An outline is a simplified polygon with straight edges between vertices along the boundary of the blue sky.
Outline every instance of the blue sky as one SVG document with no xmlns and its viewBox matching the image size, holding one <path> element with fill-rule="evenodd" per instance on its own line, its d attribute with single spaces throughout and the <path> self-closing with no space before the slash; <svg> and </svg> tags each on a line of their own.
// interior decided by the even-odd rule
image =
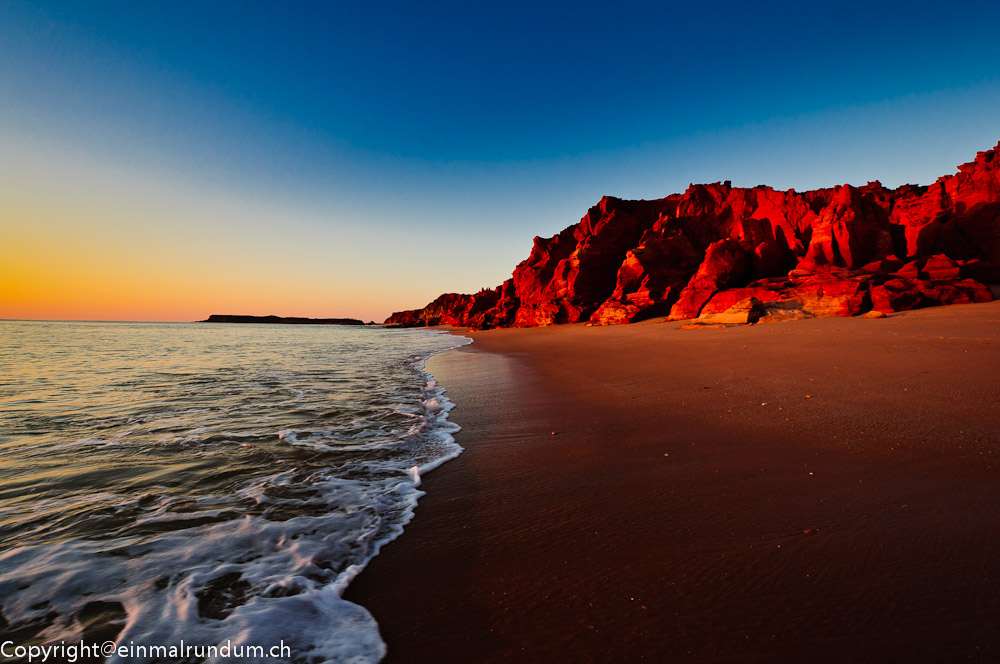
<svg viewBox="0 0 1000 664">
<path fill-rule="evenodd" d="M 15 202 L 3 216 L 19 242 L 7 245 L 24 269 L 2 278 L 19 305 L 0 303 L 0 318 L 37 313 L 42 317 L 186 318 L 241 307 L 251 313 L 384 317 L 393 309 L 418 307 L 441 292 L 498 285 L 529 251 L 533 235 L 550 235 L 579 219 L 602 195 L 655 199 L 707 180 L 802 189 L 879 178 L 884 184 L 927 183 L 1000 140 L 1000 39 L 1000 5 L 970 2 L 953 11 L 936 3 L 564 3 L 58 3 L 0 3 L 0 195 Z M 56 260 L 94 279 L 90 289 L 43 292 L 33 269 L 54 273 Z M 167 292 L 172 281 L 185 284 L 181 292 Z M 115 290 L 116 278 L 135 287 Z"/>
</svg>

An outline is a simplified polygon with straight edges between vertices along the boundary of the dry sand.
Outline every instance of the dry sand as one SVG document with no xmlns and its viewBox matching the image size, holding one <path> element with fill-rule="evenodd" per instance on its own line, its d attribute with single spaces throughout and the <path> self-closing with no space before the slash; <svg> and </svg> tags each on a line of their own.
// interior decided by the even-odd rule
<svg viewBox="0 0 1000 664">
<path fill-rule="evenodd" d="M 874 661 L 1000 661 L 1000 302 L 922 310 L 880 319 L 820 319 L 734 328 L 688 331 L 658 320 L 630 326 L 499 330 L 473 334 L 475 344 L 431 358 L 427 367 L 449 391 L 465 454 L 425 477 L 425 495 L 403 537 L 385 548 L 348 590 L 347 597 L 368 607 L 381 625 L 391 662 Z"/>
</svg>

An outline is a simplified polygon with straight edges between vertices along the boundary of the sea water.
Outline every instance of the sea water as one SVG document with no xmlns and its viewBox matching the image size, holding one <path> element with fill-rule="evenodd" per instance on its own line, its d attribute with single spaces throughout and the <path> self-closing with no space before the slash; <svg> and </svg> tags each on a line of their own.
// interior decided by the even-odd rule
<svg viewBox="0 0 1000 664">
<path fill-rule="evenodd" d="M 422 365 L 426 357 L 470 340 L 434 331 L 345 326 L 0 321 L 0 634 L 13 645 L 61 645 L 111 641 L 115 646 L 108 662 L 177 661 L 180 646 L 216 646 L 186 653 L 194 660 L 223 661 L 222 655 L 241 653 L 240 661 L 377 662 L 386 652 L 375 621 L 364 608 L 341 599 L 343 590 L 385 543 L 398 536 L 414 514 L 421 474 L 459 453 L 447 415 L 451 405 Z"/>
</svg>

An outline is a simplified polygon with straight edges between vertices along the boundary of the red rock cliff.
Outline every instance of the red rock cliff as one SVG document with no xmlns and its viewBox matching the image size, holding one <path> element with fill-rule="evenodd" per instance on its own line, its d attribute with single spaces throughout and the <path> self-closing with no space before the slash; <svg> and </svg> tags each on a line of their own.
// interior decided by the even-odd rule
<svg viewBox="0 0 1000 664">
<path fill-rule="evenodd" d="M 501 286 L 472 295 L 444 294 L 422 309 L 394 313 L 385 323 L 406 326 L 446 324 L 479 328 L 544 325 L 590 321 L 596 324 L 626 323 L 654 316 L 685 319 L 722 311 L 745 298 L 778 303 L 810 315 L 855 315 L 873 309 L 885 312 L 961 302 L 979 302 L 993 299 L 986 283 L 1000 280 L 1000 143 L 928 187 L 909 185 L 887 190 L 877 181 L 858 188 L 848 185 L 806 192 L 776 191 L 769 187 L 733 188 L 729 182 L 690 186 L 686 192 L 651 201 L 627 201 L 606 196 L 575 225 L 548 239 L 536 237 L 530 254 Z"/>
</svg>

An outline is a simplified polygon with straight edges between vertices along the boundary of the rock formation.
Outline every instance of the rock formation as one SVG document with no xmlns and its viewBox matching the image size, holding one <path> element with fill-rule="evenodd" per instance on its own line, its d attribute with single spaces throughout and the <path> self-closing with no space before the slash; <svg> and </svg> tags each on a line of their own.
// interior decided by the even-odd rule
<svg viewBox="0 0 1000 664">
<path fill-rule="evenodd" d="M 447 324 L 477 328 L 545 325 L 589 321 L 594 324 L 620 324 L 663 315 L 672 319 L 777 320 L 806 316 L 852 316 L 870 311 L 889 312 L 946 304 L 989 301 L 993 297 L 987 283 L 1000 281 L 1000 143 L 930 186 L 905 185 L 889 190 L 876 181 L 859 188 L 847 185 L 805 192 L 777 191 L 769 187 L 735 188 L 728 182 L 690 186 L 686 192 L 651 201 L 631 201 L 605 197 L 578 222 L 550 239 L 536 237 L 530 254 L 501 286 L 471 295 L 444 294 L 422 309 L 394 313 L 385 324 L 407 326 Z"/>
</svg>

